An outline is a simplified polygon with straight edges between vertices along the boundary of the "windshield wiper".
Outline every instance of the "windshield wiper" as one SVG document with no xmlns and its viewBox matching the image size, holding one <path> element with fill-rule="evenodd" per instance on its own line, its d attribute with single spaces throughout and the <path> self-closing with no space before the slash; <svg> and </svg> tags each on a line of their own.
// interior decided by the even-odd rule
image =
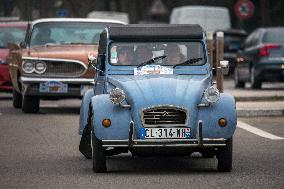
<svg viewBox="0 0 284 189">
<path fill-rule="evenodd" d="M 190 65 L 195 63 L 198 62 L 204 58 L 199 57 L 201 58 L 192 58 L 185 61 L 181 63 L 174 65 L 173 68 L 175 68 L 177 66 L 186 65 Z"/>
<path fill-rule="evenodd" d="M 158 61 L 163 59 L 167 57 L 168 56 L 165 55 L 161 56 L 155 57 L 149 60 L 138 65 L 137 68 L 147 65 L 149 65 L 157 62 Z"/>
</svg>

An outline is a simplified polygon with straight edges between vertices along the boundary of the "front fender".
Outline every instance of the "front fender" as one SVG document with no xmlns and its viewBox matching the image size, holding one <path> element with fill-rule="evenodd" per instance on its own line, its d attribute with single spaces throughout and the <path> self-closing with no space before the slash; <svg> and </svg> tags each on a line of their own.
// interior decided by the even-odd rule
<svg viewBox="0 0 284 189">
<path fill-rule="evenodd" d="M 198 120 L 202 120 L 203 122 L 203 137 L 208 138 L 223 138 L 228 139 L 232 137 L 234 133 L 236 128 L 237 120 L 236 106 L 234 97 L 230 95 L 225 93 L 221 93 L 220 98 L 217 102 L 213 104 L 208 107 L 200 107 L 199 111 Z M 227 124 L 225 127 L 221 127 L 218 125 L 218 121 L 220 118 L 224 118 L 227 120 Z"/>
<path fill-rule="evenodd" d="M 92 89 L 88 90 L 87 89 L 86 93 L 85 93 L 81 103 L 80 111 L 79 128 L 79 132 L 80 136 L 82 134 L 84 129 L 87 124 L 89 108 L 91 100 L 91 99 L 94 95 L 94 90 Z"/>
<path fill-rule="evenodd" d="M 104 95 L 99 95 L 92 97 L 91 104 L 92 104 L 93 116 L 93 131 L 98 139 L 103 140 L 119 140 L 128 139 L 129 135 L 129 125 L 131 120 L 131 113 L 129 108 L 124 108 L 114 104 L 109 100 L 109 95 L 107 94 L 102 94 Z M 102 120 L 104 119 L 107 118 L 111 120 L 111 124 L 110 127 L 106 128 L 102 125 Z"/>
</svg>

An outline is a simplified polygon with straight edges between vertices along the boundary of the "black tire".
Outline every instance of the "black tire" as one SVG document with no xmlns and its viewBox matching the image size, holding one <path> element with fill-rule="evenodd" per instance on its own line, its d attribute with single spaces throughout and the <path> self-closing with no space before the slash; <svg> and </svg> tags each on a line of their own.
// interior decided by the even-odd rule
<svg viewBox="0 0 284 189">
<path fill-rule="evenodd" d="M 217 168 L 219 172 L 230 172 L 232 169 L 232 155 L 233 145 L 233 141 L 232 139 L 228 139 L 226 142 L 226 146 L 218 148 L 217 156 L 218 162 L 218 166 Z"/>
<path fill-rule="evenodd" d="M 251 88 L 254 89 L 259 89 L 261 88 L 261 84 L 262 84 L 261 80 L 255 76 L 255 69 L 256 68 L 252 67 L 250 72 L 250 76 Z"/>
<path fill-rule="evenodd" d="M 234 78 L 235 88 L 244 88 L 245 86 L 245 82 L 244 81 L 240 81 L 239 78 L 237 67 L 236 67 L 234 71 Z"/>
<path fill-rule="evenodd" d="M 87 125 L 84 129 L 82 134 L 80 143 L 79 147 L 79 151 L 87 158 L 85 159 L 92 159 L 92 155 L 91 140 L 91 131 L 89 126 Z"/>
<path fill-rule="evenodd" d="M 107 171 L 106 165 L 106 161 L 105 150 L 102 146 L 102 141 L 96 138 L 95 134 L 93 132 L 92 135 L 92 155 L 93 167 L 93 171 L 96 173 L 103 173 Z"/>
<path fill-rule="evenodd" d="M 21 108 L 22 106 L 22 94 L 17 92 L 14 88 L 12 92 L 13 94 L 13 107 L 16 108 Z"/>
<path fill-rule="evenodd" d="M 40 101 L 39 97 L 31 96 L 23 95 L 22 102 L 22 111 L 25 113 L 37 113 L 39 111 L 39 107 Z"/>
</svg>

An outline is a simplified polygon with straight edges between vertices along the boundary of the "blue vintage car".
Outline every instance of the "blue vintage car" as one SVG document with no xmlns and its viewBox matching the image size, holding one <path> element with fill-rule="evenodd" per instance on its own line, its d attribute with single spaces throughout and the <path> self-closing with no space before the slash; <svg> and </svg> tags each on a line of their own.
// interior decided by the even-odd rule
<svg viewBox="0 0 284 189">
<path fill-rule="evenodd" d="M 229 172 L 232 168 L 232 140 L 236 125 L 236 109 L 234 97 L 228 94 L 219 92 L 214 86 L 212 71 L 208 62 L 208 56 L 205 33 L 199 25 L 128 25 L 108 27 L 101 33 L 98 58 L 89 55 L 90 64 L 97 70 L 93 90 L 89 90 L 83 98 L 80 111 L 80 122 L 79 133 L 82 135 L 79 150 L 87 158 L 92 159 L 94 172 L 107 172 L 106 157 L 124 152 L 130 151 L 133 155 L 189 155 L 194 152 L 199 152 L 205 157 L 218 157 L 218 171 Z"/>
</svg>

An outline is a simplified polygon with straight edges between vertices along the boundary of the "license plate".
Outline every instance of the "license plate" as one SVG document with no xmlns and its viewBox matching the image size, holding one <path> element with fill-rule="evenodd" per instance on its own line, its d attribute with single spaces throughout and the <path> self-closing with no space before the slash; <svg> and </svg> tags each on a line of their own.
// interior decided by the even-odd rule
<svg viewBox="0 0 284 189">
<path fill-rule="evenodd" d="M 45 93 L 67 93 L 68 91 L 68 84 L 65 84 L 59 81 L 48 81 L 46 82 L 40 83 L 40 89 L 39 87 L 40 92 Z"/>
<path fill-rule="evenodd" d="M 86 92 L 88 90 L 93 88 L 93 85 L 81 85 L 80 90 L 81 97 L 82 95 L 83 97 Z"/>
<path fill-rule="evenodd" d="M 173 138 L 171 139 L 187 138 L 185 139 L 190 138 L 190 128 L 141 128 L 140 131 L 140 138 L 143 139 L 168 139 Z"/>
</svg>

